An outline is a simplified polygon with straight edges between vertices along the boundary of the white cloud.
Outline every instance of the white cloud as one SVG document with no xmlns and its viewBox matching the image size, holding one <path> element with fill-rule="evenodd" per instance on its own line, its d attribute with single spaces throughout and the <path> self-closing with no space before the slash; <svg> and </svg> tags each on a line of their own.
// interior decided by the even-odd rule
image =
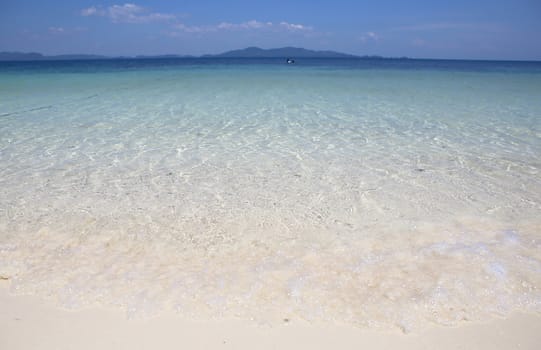
<svg viewBox="0 0 541 350">
<path fill-rule="evenodd" d="M 98 9 L 95 7 L 91 7 L 81 10 L 81 15 L 84 16 L 88 16 L 97 15 L 98 13 Z"/>
<path fill-rule="evenodd" d="M 176 19 L 176 16 L 172 14 L 161 13 L 155 12 L 151 12 L 147 9 L 138 5 L 130 3 L 126 3 L 122 5 L 113 5 L 106 8 L 100 8 L 94 6 L 81 10 L 81 16 L 100 16 L 109 18 L 114 23 L 139 23 L 162 22 L 170 21 Z"/>
<path fill-rule="evenodd" d="M 369 31 L 364 33 L 360 36 L 359 40 L 364 43 L 371 41 L 378 41 L 380 40 L 380 36 L 377 33 Z"/>
<path fill-rule="evenodd" d="M 259 29 L 270 28 L 273 26 L 272 22 L 261 22 L 254 20 L 249 21 L 240 23 L 233 23 L 223 22 L 217 25 L 216 28 L 220 30 L 234 30 L 255 29 Z"/>
<path fill-rule="evenodd" d="M 289 31 L 310 31 L 314 28 L 300 24 L 294 24 L 286 22 L 281 22 L 280 25 L 283 29 L 284 28 Z"/>
<path fill-rule="evenodd" d="M 138 23 L 167 22 L 171 23 L 173 30 L 166 33 L 171 36 L 178 36 L 182 33 L 206 33 L 224 31 L 248 31 L 246 30 L 260 31 L 264 30 L 278 32 L 282 31 L 291 32 L 309 32 L 314 31 L 312 27 L 301 24 L 288 23 L 284 21 L 280 22 L 263 22 L 254 20 L 238 23 L 222 22 L 218 24 L 194 26 L 177 22 L 179 16 L 173 14 L 153 12 L 146 8 L 132 3 L 126 3 L 122 5 L 114 5 L 106 7 L 92 6 L 81 10 L 80 14 L 85 17 L 94 16 L 107 17 L 112 23 Z"/>
<path fill-rule="evenodd" d="M 174 25 L 174 28 L 187 33 L 203 33 L 223 31 L 238 31 L 253 30 L 284 31 L 296 32 L 303 31 L 310 31 L 314 29 L 311 27 L 299 24 L 293 24 L 285 22 L 276 23 L 270 22 L 263 22 L 255 20 L 251 20 L 246 22 L 238 23 L 222 22 L 216 25 L 198 26 L 189 26 L 181 23 Z"/>
<path fill-rule="evenodd" d="M 62 27 L 49 27 L 48 29 L 50 33 L 56 34 L 60 34 L 65 32 L 65 29 Z"/>
<path fill-rule="evenodd" d="M 76 26 L 78 27 L 71 27 L 71 28 L 51 26 L 47 30 L 49 34 L 54 35 L 71 35 L 75 33 L 78 33 L 83 32 L 87 30 L 87 29 L 88 28 Z"/>
<path fill-rule="evenodd" d="M 206 32 L 215 31 L 215 29 L 210 27 L 204 26 L 188 26 L 179 22 L 172 27 L 183 32 L 190 33 L 202 33 Z M 170 32 L 173 33 L 177 33 L 175 32 Z"/>
</svg>

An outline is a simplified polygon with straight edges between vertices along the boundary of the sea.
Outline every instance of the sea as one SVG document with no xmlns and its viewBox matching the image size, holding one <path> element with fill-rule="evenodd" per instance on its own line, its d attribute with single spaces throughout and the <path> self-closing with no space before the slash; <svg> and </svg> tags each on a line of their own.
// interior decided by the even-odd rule
<svg viewBox="0 0 541 350">
<path fill-rule="evenodd" d="M 416 331 L 431 325 L 448 326 L 506 316 L 515 311 L 541 314 L 541 62 L 519 62 L 395 59 L 297 59 L 294 65 L 281 59 L 166 58 L 64 61 L 0 62 L 0 279 L 7 280 L 12 294 L 31 294 L 52 300 L 63 308 L 115 307 L 125 311 L 127 318 L 146 318 L 172 311 L 189 320 L 239 319 L 270 326 L 292 322 L 342 324 L 362 328 Z"/>
</svg>

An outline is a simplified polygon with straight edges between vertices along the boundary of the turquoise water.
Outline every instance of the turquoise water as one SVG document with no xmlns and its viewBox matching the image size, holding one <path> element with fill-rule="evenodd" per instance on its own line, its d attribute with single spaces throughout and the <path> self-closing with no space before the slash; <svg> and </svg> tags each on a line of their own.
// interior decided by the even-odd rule
<svg viewBox="0 0 541 350">
<path fill-rule="evenodd" d="M 294 66 L 279 60 L 158 59 L 0 63 L 0 275 L 10 280 L 13 293 L 30 293 L 55 298 L 62 307 L 77 308 L 93 305 L 114 305 L 125 309 L 129 317 L 146 317 L 170 308 L 189 318 L 242 318 L 273 324 L 284 319 L 347 323 L 359 326 L 414 330 L 431 323 L 450 324 L 505 315 L 514 310 L 541 312 L 541 63 L 409 60 L 298 60 Z"/>
</svg>

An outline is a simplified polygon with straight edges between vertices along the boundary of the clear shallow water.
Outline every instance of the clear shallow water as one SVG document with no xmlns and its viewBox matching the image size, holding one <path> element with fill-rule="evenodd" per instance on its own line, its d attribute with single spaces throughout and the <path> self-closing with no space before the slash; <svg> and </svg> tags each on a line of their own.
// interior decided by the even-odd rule
<svg viewBox="0 0 541 350">
<path fill-rule="evenodd" d="M 362 326 L 414 330 L 431 323 L 449 324 L 507 314 L 513 310 L 541 312 L 541 64 L 500 62 L 305 60 L 291 67 L 280 60 L 186 60 L 172 60 L 0 63 L 0 275 L 10 279 L 12 291 L 54 297 L 63 307 L 76 308 L 97 304 L 121 306 L 132 317 L 145 317 L 170 308 L 189 318 L 239 317 L 273 324 L 283 319 L 340 322 Z"/>
</svg>

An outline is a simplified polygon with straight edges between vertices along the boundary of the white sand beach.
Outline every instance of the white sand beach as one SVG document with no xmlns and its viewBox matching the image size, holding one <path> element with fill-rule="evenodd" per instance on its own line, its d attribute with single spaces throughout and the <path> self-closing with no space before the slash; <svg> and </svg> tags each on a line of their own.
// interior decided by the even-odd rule
<svg viewBox="0 0 541 350">
<path fill-rule="evenodd" d="M 294 320 L 274 327 L 236 320 L 208 321 L 189 321 L 176 314 L 163 314 L 155 318 L 143 320 L 127 320 L 125 314 L 119 310 L 93 308 L 80 311 L 68 311 L 60 309 L 51 302 L 32 296 L 13 296 L 8 293 L 8 281 L 2 281 L 0 289 L 0 348 L 13 350 L 22 349 L 60 350 L 67 349 L 131 349 L 269 349 L 358 349 L 366 347 L 373 349 L 538 349 L 541 342 L 541 316 L 529 314 L 513 314 L 505 319 L 495 319 L 486 323 L 465 323 L 457 327 L 433 327 L 419 333 L 407 334 L 396 332 L 370 331 L 342 325 L 318 325 Z"/>
</svg>

